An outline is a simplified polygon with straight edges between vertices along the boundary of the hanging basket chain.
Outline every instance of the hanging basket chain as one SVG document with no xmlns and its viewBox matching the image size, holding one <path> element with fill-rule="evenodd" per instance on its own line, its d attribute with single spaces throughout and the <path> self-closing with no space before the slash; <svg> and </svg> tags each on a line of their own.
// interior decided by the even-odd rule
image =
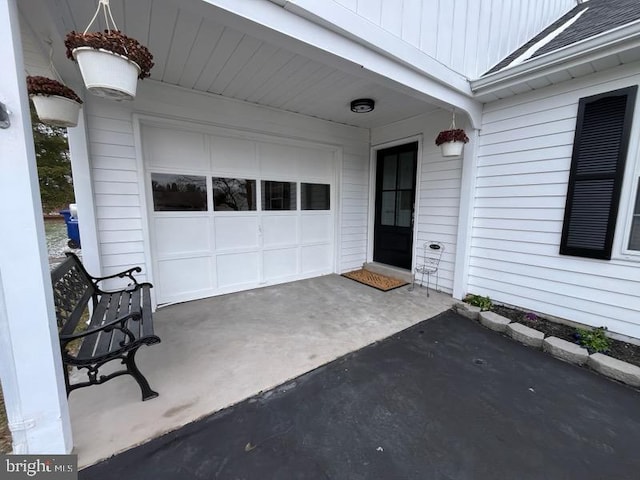
<svg viewBox="0 0 640 480">
<path fill-rule="evenodd" d="M 455 107 L 452 111 L 452 121 L 450 126 L 450 130 L 454 130 L 456 129 L 455 118 Z"/>
</svg>

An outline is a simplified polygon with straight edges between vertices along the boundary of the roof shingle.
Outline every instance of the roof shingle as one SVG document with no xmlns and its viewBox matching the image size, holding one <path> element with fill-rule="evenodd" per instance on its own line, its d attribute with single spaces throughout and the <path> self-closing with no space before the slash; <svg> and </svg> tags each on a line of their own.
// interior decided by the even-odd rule
<svg viewBox="0 0 640 480">
<path fill-rule="evenodd" d="M 548 43 L 533 53 L 532 58 L 551 52 L 602 33 L 633 22 L 640 19 L 640 0 L 590 0 L 577 6 L 507 57 L 486 73 L 493 73 L 506 67 L 532 46 L 552 33 L 573 18 L 582 11 L 587 9 L 573 24 Z"/>
</svg>

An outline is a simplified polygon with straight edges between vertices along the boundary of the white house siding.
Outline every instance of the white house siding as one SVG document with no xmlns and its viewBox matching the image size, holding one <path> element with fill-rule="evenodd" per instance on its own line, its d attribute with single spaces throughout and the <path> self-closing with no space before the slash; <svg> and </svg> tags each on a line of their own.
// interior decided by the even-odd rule
<svg viewBox="0 0 640 480">
<path fill-rule="evenodd" d="M 606 261 L 559 255 L 559 249 L 578 104 L 580 98 L 640 83 L 640 65 L 636 64 L 618 68 L 486 105 L 481 130 L 468 288 L 470 292 L 489 296 L 494 300 L 594 326 L 606 325 L 611 331 L 640 338 L 640 256 L 634 257 L 623 252 L 635 185 L 638 165 L 638 153 L 640 108 L 636 107 L 612 260 Z"/>
<path fill-rule="evenodd" d="M 439 276 L 439 288 L 450 293 L 453 289 L 458 223 L 458 216 L 460 204 L 460 190 L 463 158 L 443 158 L 439 147 L 435 146 L 434 141 L 439 131 L 447 128 L 451 121 L 449 112 L 438 111 L 388 126 L 372 130 L 372 144 L 374 149 L 382 148 L 390 142 L 397 142 L 413 136 L 422 136 L 420 153 L 417 191 L 418 201 L 416 214 L 417 234 L 414 240 L 414 259 L 421 257 L 422 244 L 427 241 L 442 241 L 445 245 L 445 252 L 441 260 Z"/>
<path fill-rule="evenodd" d="M 575 6 L 576 0 L 332 0 L 344 7 L 442 62 L 454 70 L 471 78 L 478 77 Z"/>
<path fill-rule="evenodd" d="M 140 84 L 135 102 L 112 102 L 93 97 L 87 99 L 87 117 L 91 162 L 95 193 L 95 209 L 103 274 L 111 274 L 134 265 L 142 265 L 143 271 L 142 280 L 153 280 L 146 275 L 150 268 L 147 264 L 148 245 L 145 239 L 147 216 L 144 205 L 144 192 L 141 186 L 142 174 L 139 170 L 137 157 L 140 147 L 135 144 L 134 113 L 143 115 L 270 135 L 281 138 L 308 141 L 335 146 L 343 153 L 339 190 L 339 216 L 338 271 L 345 271 L 361 265 L 366 259 L 369 159 L 369 130 L 345 126 L 211 95 L 163 85 L 148 80 Z"/>
<path fill-rule="evenodd" d="M 94 186 L 94 198 L 102 272 L 105 276 L 135 265 L 143 265 L 142 281 L 148 280 L 145 262 L 141 202 L 141 192 L 138 183 L 136 152 L 134 141 L 131 104 L 110 102 L 90 96 L 85 104 L 87 119 L 90 157 Z"/>
</svg>

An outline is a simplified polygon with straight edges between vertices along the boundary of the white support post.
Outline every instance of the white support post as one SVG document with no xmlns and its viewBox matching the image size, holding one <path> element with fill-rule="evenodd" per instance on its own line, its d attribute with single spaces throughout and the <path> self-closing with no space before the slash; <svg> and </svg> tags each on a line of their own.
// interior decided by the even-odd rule
<svg viewBox="0 0 640 480">
<path fill-rule="evenodd" d="M 102 275 L 102 271 L 98 238 L 92 177 L 89 155 L 85 107 L 80 112 L 77 127 L 67 129 L 68 139 L 74 185 L 74 190 L 78 211 L 78 223 L 82 249 L 82 261 L 84 265 L 91 274 L 97 276 Z"/>
<path fill-rule="evenodd" d="M 469 271 L 469 263 L 475 202 L 475 196 L 477 172 L 477 157 L 479 138 L 479 130 L 475 129 L 469 134 L 470 142 L 465 146 L 462 173 L 456 250 L 454 276 L 453 297 L 461 300 L 467 292 Z"/>
<path fill-rule="evenodd" d="M 3 67 L 0 77 L 0 102 L 4 103 L 10 112 L 10 127 L 0 130 L 0 217 L 5 222 L 0 240 L 0 372 L 8 417 L 14 440 L 14 453 L 33 453 L 60 454 L 69 453 L 72 448 L 71 429 L 59 348 L 43 222 L 35 155 L 32 137 L 16 0 L 0 0 L 0 63 Z"/>
</svg>

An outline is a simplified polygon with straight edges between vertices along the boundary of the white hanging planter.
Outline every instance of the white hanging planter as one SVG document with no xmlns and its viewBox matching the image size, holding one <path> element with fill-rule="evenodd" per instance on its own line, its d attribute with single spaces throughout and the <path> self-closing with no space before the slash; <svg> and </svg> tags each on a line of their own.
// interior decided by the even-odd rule
<svg viewBox="0 0 640 480">
<path fill-rule="evenodd" d="M 135 97 L 138 77 L 140 73 L 140 67 L 125 57 L 102 49 L 98 50 L 90 47 L 80 47 L 71 51 L 79 66 L 87 90 L 98 96 L 115 100 L 130 100 Z"/>
<path fill-rule="evenodd" d="M 43 123 L 59 127 L 73 127 L 77 126 L 79 113 L 81 105 L 75 101 L 61 96 L 49 95 L 31 95 L 39 120 Z"/>
<path fill-rule="evenodd" d="M 462 153 L 465 143 L 461 141 L 455 141 L 453 142 L 445 142 L 440 145 L 443 158 L 444 157 L 459 157 Z"/>
</svg>

